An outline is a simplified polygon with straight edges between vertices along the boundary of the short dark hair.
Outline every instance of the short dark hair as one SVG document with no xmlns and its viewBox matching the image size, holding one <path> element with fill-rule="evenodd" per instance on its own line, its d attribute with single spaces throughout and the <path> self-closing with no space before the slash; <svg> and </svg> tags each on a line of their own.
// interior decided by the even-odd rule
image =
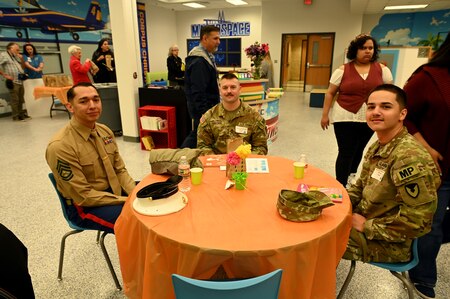
<svg viewBox="0 0 450 299">
<path fill-rule="evenodd" d="M 204 25 L 206 26 L 202 26 L 200 32 L 200 39 L 201 41 L 204 35 L 208 35 L 212 32 L 220 32 L 220 30 L 217 26 L 211 25 Z"/>
<path fill-rule="evenodd" d="M 220 80 L 227 79 L 229 80 L 236 79 L 238 80 L 237 76 L 234 73 L 228 72 L 229 73 L 225 73 L 220 79 Z"/>
<path fill-rule="evenodd" d="M 372 40 L 372 41 L 374 45 L 374 52 L 372 57 L 370 61 L 373 62 L 378 60 L 379 54 L 379 46 L 375 39 L 369 35 L 363 34 L 356 36 L 355 39 L 350 42 L 346 56 L 348 60 L 353 60 L 357 57 L 357 53 L 358 49 L 362 49 L 367 40 Z"/>
<path fill-rule="evenodd" d="M 76 93 L 75 92 L 75 88 L 80 87 L 93 87 L 96 91 L 97 89 L 92 83 L 88 82 L 80 82 L 70 88 L 67 92 L 67 98 L 69 102 L 72 102 L 75 97 Z"/>
<path fill-rule="evenodd" d="M 38 53 L 34 45 L 30 43 L 27 43 L 23 45 L 23 54 L 28 56 L 28 54 L 26 50 L 27 45 L 28 46 L 31 46 L 33 50 L 33 54 L 35 55 L 39 54 Z"/>
<path fill-rule="evenodd" d="M 392 93 L 396 95 L 396 100 L 399 104 L 401 109 L 403 109 L 407 107 L 407 96 L 404 90 L 401 88 L 393 84 L 381 84 L 370 91 L 368 97 L 373 93 L 377 91 L 387 91 Z"/>
</svg>

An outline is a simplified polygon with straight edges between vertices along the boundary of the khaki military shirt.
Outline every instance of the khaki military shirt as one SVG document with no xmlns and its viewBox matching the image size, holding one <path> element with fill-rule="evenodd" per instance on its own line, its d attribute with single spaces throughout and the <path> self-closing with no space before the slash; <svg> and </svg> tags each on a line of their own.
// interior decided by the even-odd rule
<svg viewBox="0 0 450 299">
<path fill-rule="evenodd" d="M 46 153 L 46 159 L 55 177 L 58 189 L 65 198 L 72 199 L 77 205 L 89 207 L 96 206 L 112 205 L 122 203 L 127 199 L 123 196 L 117 196 L 112 193 L 103 191 L 110 187 L 105 169 L 100 156 L 97 151 L 95 141 L 90 137 L 91 129 L 79 124 L 73 117 L 67 126 L 59 131 L 50 141 Z M 101 138 L 104 142 L 105 150 L 109 157 L 122 189 L 129 195 L 136 184 L 127 171 L 124 163 L 119 153 L 118 148 L 113 133 L 107 126 L 97 123 L 96 128 Z"/>
<path fill-rule="evenodd" d="M 207 111 L 202 118 L 202 122 L 199 124 L 197 136 L 197 148 L 201 149 L 203 154 L 227 154 L 227 139 L 242 138 L 245 143 L 251 144 L 252 148 L 252 153 L 262 155 L 266 155 L 268 151 L 267 144 L 267 131 L 265 121 L 259 113 L 247 104 L 241 102 L 240 107 L 234 111 L 226 111 L 221 102 Z"/>
<path fill-rule="evenodd" d="M 419 237 L 430 231 L 432 220 L 437 204 L 437 197 L 436 190 L 439 186 L 440 182 L 439 174 L 431 157 L 423 146 L 404 129 L 386 145 L 381 145 L 377 142 L 371 145 L 364 158 L 361 175 L 356 184 L 350 187 L 348 191 L 352 204 L 354 213 L 360 214 L 367 218 L 364 227 L 364 235 L 369 240 L 377 240 L 392 243 L 398 243 L 397 252 L 409 255 L 412 239 Z"/>
</svg>

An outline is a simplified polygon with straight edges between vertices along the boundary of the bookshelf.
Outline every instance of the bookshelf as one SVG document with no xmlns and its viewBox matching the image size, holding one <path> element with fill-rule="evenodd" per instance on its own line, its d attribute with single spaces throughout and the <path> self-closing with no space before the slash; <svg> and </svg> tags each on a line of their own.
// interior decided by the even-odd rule
<svg viewBox="0 0 450 299">
<path fill-rule="evenodd" d="M 167 106 L 156 106 L 149 105 L 138 108 L 139 124 L 139 128 L 141 148 L 143 150 L 147 149 L 143 141 L 143 138 L 150 136 L 155 148 L 177 148 L 176 115 L 176 111 L 175 107 Z M 153 129 L 148 129 L 148 126 L 144 125 L 141 120 L 141 117 L 158 117 L 166 121 L 166 127 L 159 129 L 156 127 Z"/>
</svg>

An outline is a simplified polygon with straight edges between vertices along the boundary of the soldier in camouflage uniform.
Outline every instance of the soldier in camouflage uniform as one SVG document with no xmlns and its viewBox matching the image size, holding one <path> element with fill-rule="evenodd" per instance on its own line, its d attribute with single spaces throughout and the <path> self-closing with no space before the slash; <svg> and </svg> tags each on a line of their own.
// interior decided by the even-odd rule
<svg viewBox="0 0 450 299">
<path fill-rule="evenodd" d="M 369 96 L 367 103 L 366 119 L 369 126 L 377 133 L 378 141 L 372 144 L 365 155 L 361 175 L 356 184 L 351 186 L 348 191 L 352 203 L 353 211 L 352 220 L 353 224 L 346 252 L 342 258 L 367 262 L 400 262 L 409 261 L 412 240 L 430 232 L 433 215 L 436 208 L 437 198 L 436 190 L 440 183 L 439 174 L 431 157 L 424 147 L 418 143 L 414 137 L 409 134 L 403 125 L 403 121 L 406 115 L 406 96 L 403 90 L 393 85 L 383 84 L 374 89 Z"/>
<path fill-rule="evenodd" d="M 201 149 L 203 155 L 214 154 L 227 154 L 227 140 L 233 140 L 241 137 L 245 143 L 251 144 L 253 154 L 266 155 L 268 151 L 267 144 L 267 131 L 265 121 L 258 112 L 243 102 L 239 99 L 240 91 L 240 85 L 237 77 L 231 73 L 223 75 L 220 81 L 220 91 L 222 102 L 207 111 L 201 119 L 197 135 L 197 148 Z"/>
</svg>

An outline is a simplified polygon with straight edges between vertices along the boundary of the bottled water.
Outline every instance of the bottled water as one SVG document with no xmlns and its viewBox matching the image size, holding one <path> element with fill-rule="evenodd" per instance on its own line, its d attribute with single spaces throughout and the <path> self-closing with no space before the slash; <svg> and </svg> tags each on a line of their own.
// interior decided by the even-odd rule
<svg viewBox="0 0 450 299">
<path fill-rule="evenodd" d="M 178 186 L 180 191 L 183 192 L 187 192 L 191 189 L 190 172 L 190 165 L 187 160 L 186 156 L 182 156 L 178 165 L 178 174 L 183 178 L 181 182 L 180 182 Z"/>
</svg>

